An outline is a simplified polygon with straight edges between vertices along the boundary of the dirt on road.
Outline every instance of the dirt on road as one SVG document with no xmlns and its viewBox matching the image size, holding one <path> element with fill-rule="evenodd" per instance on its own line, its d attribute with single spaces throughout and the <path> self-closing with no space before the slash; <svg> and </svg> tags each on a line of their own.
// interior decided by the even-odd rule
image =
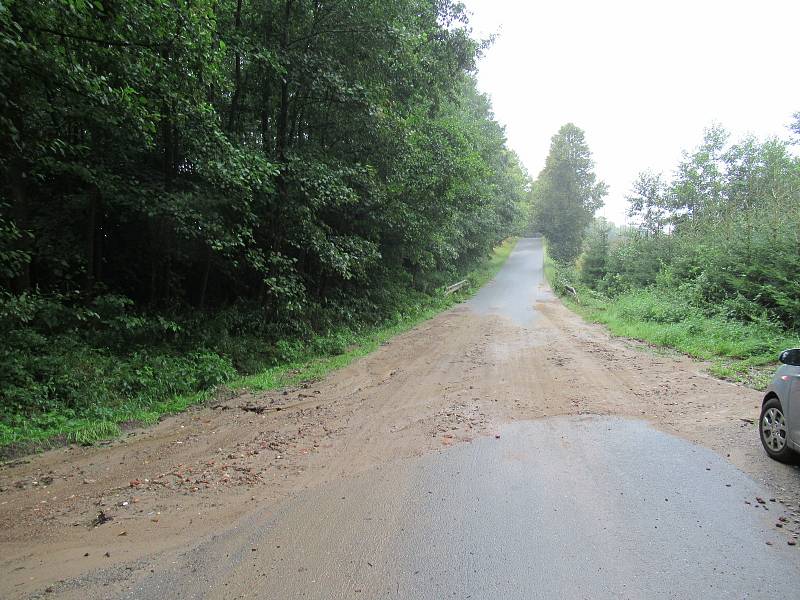
<svg viewBox="0 0 800 600">
<path fill-rule="evenodd" d="M 610 337 L 602 327 L 585 323 L 553 297 L 542 282 L 534 321 L 524 327 L 504 317 L 480 314 L 463 304 L 388 342 L 376 352 L 318 382 L 298 388 L 256 395 L 244 393 L 220 399 L 105 446 L 62 448 L 2 466 L 0 478 L 0 597 L 26 597 L 47 591 L 48 587 L 96 570 L 144 562 L 157 553 L 187 545 L 199 536 L 230 529 L 246 514 L 280 502 L 298 491 L 358 474 L 381 465 L 493 434 L 506 422 L 558 415 L 599 414 L 639 418 L 718 452 L 769 489 L 791 509 L 796 506 L 797 469 L 768 461 L 759 445 L 755 426 L 762 398 L 760 392 L 709 377 L 701 363 L 680 356 L 658 352 L 642 344 Z"/>
</svg>

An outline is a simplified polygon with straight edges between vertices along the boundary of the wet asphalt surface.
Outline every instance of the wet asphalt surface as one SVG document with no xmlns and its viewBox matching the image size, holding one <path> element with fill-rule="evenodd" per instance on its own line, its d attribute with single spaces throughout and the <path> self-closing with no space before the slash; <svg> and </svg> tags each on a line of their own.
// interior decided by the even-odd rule
<svg viewBox="0 0 800 600">
<path fill-rule="evenodd" d="M 755 512 L 742 500 L 759 494 L 758 486 L 715 454 L 659 432 L 640 422 L 598 417 L 576 417 L 515 424 L 504 430 L 500 439 L 486 441 L 431 462 L 424 479 L 442 499 L 438 505 L 432 497 L 425 504 L 423 524 L 405 547 L 410 553 L 433 541 L 431 548 L 410 562 L 411 571 L 437 564 L 439 555 L 448 557 L 432 569 L 427 567 L 428 580 L 406 579 L 410 597 L 543 598 L 762 598 L 769 595 L 796 598 L 800 583 L 796 554 L 787 546 L 768 548 L 765 542 L 773 538 L 769 511 Z M 778 566 L 786 567 L 782 577 L 774 577 Z M 451 555 L 448 548 L 462 548 Z"/>
<path fill-rule="evenodd" d="M 478 599 L 587 598 L 800 598 L 800 554 L 774 526 L 783 509 L 760 485 L 714 452 L 659 431 L 640 421 L 601 416 L 553 417 L 509 424 L 493 435 L 385 466 L 358 477 L 301 493 L 274 510 L 255 513 L 225 533 L 208 538 L 165 563 L 153 574 L 118 596 L 128 598 L 347 598 Z M 536 240 L 522 240 L 496 280 L 477 295 L 471 305 L 477 312 L 503 314 L 523 326 L 535 318 L 533 302 L 541 293 L 541 244 Z"/>
<path fill-rule="evenodd" d="M 500 315 L 512 321 L 518 326 L 525 327 L 533 322 L 536 317 L 535 305 L 537 301 L 550 299 L 554 296 L 544 284 L 543 261 L 543 247 L 541 238 L 521 238 L 501 270 L 494 279 L 476 293 L 467 303 L 472 310 L 482 315 Z"/>
<path fill-rule="evenodd" d="M 557 417 L 511 424 L 498 434 L 385 468 L 299 496 L 271 516 L 257 515 L 227 534 L 208 541 L 187 552 L 175 568 L 152 578 L 125 597 L 158 598 L 176 593 L 185 598 L 515 598 L 797 598 L 800 583 L 797 552 L 770 527 L 782 512 L 777 502 L 754 507 L 756 497 L 765 493 L 760 486 L 713 452 L 655 430 L 643 422 L 606 417 Z"/>
</svg>

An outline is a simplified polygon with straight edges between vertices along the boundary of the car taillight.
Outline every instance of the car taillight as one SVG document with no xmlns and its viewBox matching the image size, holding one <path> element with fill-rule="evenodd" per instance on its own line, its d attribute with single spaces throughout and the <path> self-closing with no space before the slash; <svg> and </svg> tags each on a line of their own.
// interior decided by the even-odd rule
<svg viewBox="0 0 800 600">
<path fill-rule="evenodd" d="M 790 376 L 786 375 L 784 375 L 779 378 L 784 381 L 788 381 L 790 380 Z"/>
</svg>

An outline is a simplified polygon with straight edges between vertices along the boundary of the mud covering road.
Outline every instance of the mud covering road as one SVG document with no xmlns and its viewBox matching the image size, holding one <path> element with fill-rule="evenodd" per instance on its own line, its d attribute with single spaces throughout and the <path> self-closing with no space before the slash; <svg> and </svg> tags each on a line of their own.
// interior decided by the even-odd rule
<svg viewBox="0 0 800 600">
<path fill-rule="evenodd" d="M 601 327 L 585 324 L 552 296 L 542 277 L 540 241 L 522 239 L 499 275 L 471 300 L 400 336 L 353 365 L 305 387 L 258 395 L 222 395 L 213 402 L 104 447 L 60 449 L 2 466 L 0 478 L 0 597 L 127 598 L 666 598 L 795 597 L 800 587 L 800 555 L 797 548 L 799 475 L 797 469 L 765 459 L 755 429 L 760 393 L 708 377 L 701 363 L 608 336 Z"/>
</svg>

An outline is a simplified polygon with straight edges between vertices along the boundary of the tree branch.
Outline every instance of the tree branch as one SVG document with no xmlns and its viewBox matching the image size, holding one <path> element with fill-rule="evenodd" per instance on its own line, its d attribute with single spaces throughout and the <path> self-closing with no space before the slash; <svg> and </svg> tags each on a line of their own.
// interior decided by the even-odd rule
<svg viewBox="0 0 800 600">
<path fill-rule="evenodd" d="M 174 40 L 174 38 L 164 42 L 151 43 L 147 43 L 131 41 L 101 39 L 83 35 L 64 32 L 47 28 L 29 27 L 28 29 L 35 32 L 53 35 L 66 38 L 105 46 L 120 47 L 135 47 L 151 49 L 156 48 L 160 48 L 171 45 Z"/>
</svg>

